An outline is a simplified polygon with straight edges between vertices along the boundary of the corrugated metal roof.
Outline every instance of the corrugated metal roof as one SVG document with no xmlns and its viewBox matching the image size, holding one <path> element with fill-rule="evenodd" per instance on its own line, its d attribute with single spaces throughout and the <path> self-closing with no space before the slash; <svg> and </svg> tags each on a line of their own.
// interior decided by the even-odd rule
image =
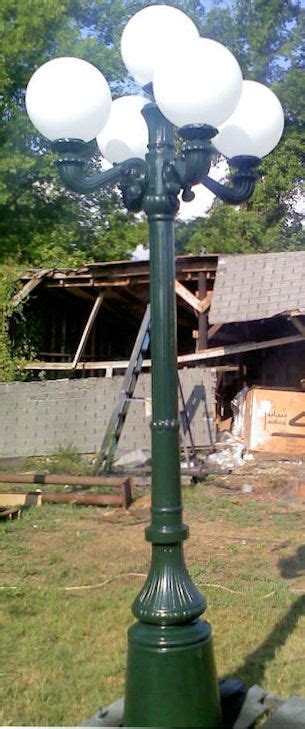
<svg viewBox="0 0 305 729">
<path fill-rule="evenodd" d="M 305 251 L 295 251 L 297 252 L 279 253 L 230 255 L 219 257 L 213 296 L 209 316 L 209 324 L 252 321 L 271 317 L 288 312 L 292 314 L 305 315 Z"/>
</svg>

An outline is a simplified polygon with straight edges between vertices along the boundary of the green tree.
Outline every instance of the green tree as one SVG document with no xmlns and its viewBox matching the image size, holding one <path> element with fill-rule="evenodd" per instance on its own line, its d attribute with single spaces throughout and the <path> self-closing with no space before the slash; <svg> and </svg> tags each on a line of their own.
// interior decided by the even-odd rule
<svg viewBox="0 0 305 729">
<path fill-rule="evenodd" d="M 119 94 L 123 88 L 125 74 L 119 52 L 120 32 L 132 10 L 132 4 L 117 0 L 93 0 L 86 5 L 76 0 L 3 0 L 0 10 L 0 29 L 3 58 L 0 73 L 0 84 L 2 88 L 0 130 L 0 262 L 9 260 L 39 266 L 73 265 L 85 260 L 122 258 L 128 256 L 137 243 L 143 227 L 133 215 L 126 215 L 118 191 L 107 191 L 103 196 L 95 195 L 89 199 L 67 192 L 61 185 L 48 141 L 37 134 L 27 118 L 24 106 L 24 94 L 26 85 L 34 69 L 53 56 L 75 55 L 92 62 L 104 71 L 114 94 Z M 92 154 L 96 154 L 97 148 L 92 143 Z"/>
<path fill-rule="evenodd" d="M 299 2 L 283 0 L 236 0 L 230 7 L 217 3 L 208 14 L 203 29 L 205 34 L 226 44 L 236 54 L 246 78 L 250 78 L 270 85 L 278 95 L 284 107 L 286 122 L 284 135 L 280 145 L 260 164 L 262 177 L 252 198 L 242 206 L 233 208 L 216 201 L 212 205 L 209 216 L 178 226 L 178 249 L 197 252 L 203 249 L 212 252 L 242 252 L 299 249 L 305 246 L 305 232 L 302 225 L 303 215 L 296 206 L 303 189 L 305 134 L 305 102 L 304 45 L 304 9 Z"/>
<path fill-rule="evenodd" d="M 110 83 L 114 97 L 125 91 L 136 90 L 137 86 L 127 79 L 119 51 L 119 38 L 128 18 L 147 3 L 143 1 L 109 0 L 91 0 L 87 3 L 75 0 L 2 0 L 0 11 L 0 37 L 2 56 L 0 71 L 1 103 L 0 120 L 0 261 L 14 261 L 21 265 L 58 266 L 78 264 L 84 261 L 121 258 L 129 255 L 138 242 L 147 242 L 147 224 L 124 211 L 118 191 L 108 191 L 102 195 L 96 194 L 89 199 L 69 193 L 61 187 L 50 146 L 33 128 L 26 116 L 24 105 L 24 91 L 32 72 L 42 63 L 55 55 L 76 55 L 94 63 L 103 71 Z M 186 11 L 199 23 L 201 32 L 226 44 L 235 52 L 247 76 L 272 84 L 284 104 L 287 120 L 285 136 L 280 146 L 262 165 L 263 178 L 252 200 L 239 210 L 217 203 L 213 205 L 209 218 L 178 228 L 179 248 L 195 251 L 205 247 L 211 250 L 261 250 L 265 247 L 279 249 L 303 245 L 300 217 L 293 206 L 301 184 L 304 141 L 304 85 L 302 40 L 304 28 L 304 13 L 298 0 L 236 0 L 228 5 L 215 0 L 206 13 L 200 0 L 179 0 L 175 5 Z M 92 155 L 96 154 L 96 147 L 92 143 Z"/>
</svg>

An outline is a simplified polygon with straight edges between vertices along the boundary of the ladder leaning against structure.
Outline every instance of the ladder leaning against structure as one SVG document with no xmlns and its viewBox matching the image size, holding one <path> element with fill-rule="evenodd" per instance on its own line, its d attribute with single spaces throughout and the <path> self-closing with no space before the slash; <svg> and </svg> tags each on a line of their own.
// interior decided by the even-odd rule
<svg viewBox="0 0 305 729">
<path fill-rule="evenodd" d="M 126 418 L 130 404 L 142 366 L 143 359 L 149 347 L 150 341 L 150 323 L 151 319 L 150 310 L 150 305 L 147 305 L 145 313 L 134 345 L 128 367 L 125 374 L 115 407 L 110 418 L 95 465 L 95 473 L 110 470 L 113 459 Z"/>
<path fill-rule="evenodd" d="M 134 345 L 128 367 L 125 374 L 118 396 L 117 401 L 112 413 L 105 432 L 100 450 L 97 456 L 94 472 L 98 473 L 110 471 L 129 408 L 141 369 L 144 357 L 148 350 L 150 343 L 150 330 L 151 320 L 150 305 L 148 304 Z M 195 448 L 189 421 L 187 414 L 181 383 L 178 374 L 178 383 L 182 406 L 182 413 L 180 412 L 181 434 L 186 461 L 189 466 L 189 451 L 191 457 L 195 459 Z M 188 449 L 187 444 L 186 430 L 188 434 L 190 442 L 190 449 Z M 182 414 L 184 415 L 184 424 L 181 420 Z"/>
</svg>

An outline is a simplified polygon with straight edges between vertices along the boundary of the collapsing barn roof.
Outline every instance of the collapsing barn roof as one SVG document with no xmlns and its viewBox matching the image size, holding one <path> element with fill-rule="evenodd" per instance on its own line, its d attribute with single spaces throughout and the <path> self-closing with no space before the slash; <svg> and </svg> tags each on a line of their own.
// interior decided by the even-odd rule
<svg viewBox="0 0 305 729">
<path fill-rule="evenodd" d="M 303 342 L 305 337 L 305 327 L 300 317 L 305 311 L 305 295 L 303 291 L 305 268 L 305 252 L 219 256 L 214 254 L 178 256 L 176 260 L 176 290 L 178 306 L 179 366 L 202 364 L 221 359 L 233 363 L 229 358 L 248 352 Z M 135 337 L 149 300 L 149 261 L 119 261 L 85 265 L 76 269 L 33 270 L 23 277 L 23 288 L 15 297 L 16 304 L 35 290 L 38 305 L 47 311 L 48 329 L 59 329 L 57 336 L 46 338 L 37 360 L 26 365 L 27 370 L 107 370 L 127 367 L 131 344 Z M 150 367 L 150 361 L 146 359 L 142 366 Z M 90 336 L 91 343 L 90 352 L 86 341 Z M 62 319 L 62 327 L 56 325 Z"/>
<path fill-rule="evenodd" d="M 209 317 L 210 324 L 224 324 L 258 320 L 272 317 L 282 314 L 305 315 L 305 293 L 304 289 L 305 271 L 305 250 L 296 252 L 241 255 L 231 255 L 219 257 L 217 271 Z"/>
</svg>

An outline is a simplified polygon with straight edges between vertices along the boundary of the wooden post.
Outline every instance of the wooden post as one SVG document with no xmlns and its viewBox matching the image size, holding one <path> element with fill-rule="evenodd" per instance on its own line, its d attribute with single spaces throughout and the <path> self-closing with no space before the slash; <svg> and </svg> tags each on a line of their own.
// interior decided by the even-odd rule
<svg viewBox="0 0 305 729">
<path fill-rule="evenodd" d="M 91 359 L 93 362 L 96 358 L 96 351 L 95 353 L 96 347 L 96 320 L 93 324 L 91 334 L 91 348 L 90 346 Z M 97 373 L 93 369 L 90 371 L 91 377 L 95 377 Z"/>
<path fill-rule="evenodd" d="M 66 351 L 66 342 L 67 326 L 66 311 L 66 307 L 64 303 L 63 309 L 62 328 L 61 336 L 60 351 L 62 354 L 61 361 L 65 361 Z"/>
<path fill-rule="evenodd" d="M 200 352 L 200 351 L 208 348 L 208 316 L 206 312 L 198 314 L 198 338 L 196 341 L 196 352 Z M 207 284 L 206 273 L 200 270 L 198 278 L 198 297 L 200 301 L 206 298 L 207 294 Z"/>
<path fill-rule="evenodd" d="M 74 358 L 72 364 L 72 369 L 75 369 L 77 365 L 85 347 L 87 340 L 96 317 L 103 300 L 104 295 L 102 291 L 98 296 L 95 301 L 84 330 L 77 350 Z"/>
</svg>

